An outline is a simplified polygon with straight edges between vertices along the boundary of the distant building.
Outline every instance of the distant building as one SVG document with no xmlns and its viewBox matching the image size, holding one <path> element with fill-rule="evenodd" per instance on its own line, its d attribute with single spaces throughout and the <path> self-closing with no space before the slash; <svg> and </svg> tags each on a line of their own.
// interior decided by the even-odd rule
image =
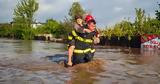
<svg viewBox="0 0 160 84">
<path fill-rule="evenodd" d="M 32 27 L 36 29 L 37 28 L 42 25 L 46 23 L 36 22 L 35 22 L 31 24 Z M 10 23 L 12 26 L 13 28 L 13 24 L 16 22 L 10 22 Z"/>
<path fill-rule="evenodd" d="M 46 23 L 34 22 L 36 23 L 32 23 L 32 27 L 36 29 L 38 27 L 43 25 L 44 24 Z"/>
</svg>

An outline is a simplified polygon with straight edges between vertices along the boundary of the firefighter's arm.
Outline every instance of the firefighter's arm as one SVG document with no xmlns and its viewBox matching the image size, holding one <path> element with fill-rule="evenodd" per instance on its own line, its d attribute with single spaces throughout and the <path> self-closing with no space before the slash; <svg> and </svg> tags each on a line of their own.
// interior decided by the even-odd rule
<svg viewBox="0 0 160 84">
<path fill-rule="evenodd" d="M 96 44 L 100 43 L 100 37 L 99 39 L 100 35 L 99 32 L 97 28 L 94 29 L 96 29 L 95 32 L 94 40 L 94 44 Z"/>
</svg>

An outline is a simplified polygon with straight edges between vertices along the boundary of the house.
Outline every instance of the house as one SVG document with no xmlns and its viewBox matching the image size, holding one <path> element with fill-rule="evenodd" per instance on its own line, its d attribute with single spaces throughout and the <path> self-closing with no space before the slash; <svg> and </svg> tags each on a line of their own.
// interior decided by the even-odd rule
<svg viewBox="0 0 160 84">
<path fill-rule="evenodd" d="M 36 22 L 34 23 L 32 23 L 32 27 L 36 29 L 37 28 L 40 26 L 41 26 L 46 23 Z"/>
<path fill-rule="evenodd" d="M 36 29 L 37 28 L 42 25 L 46 23 L 37 22 L 33 22 L 31 25 L 32 27 Z M 10 23 L 12 26 L 13 28 L 13 24 L 16 22 L 10 22 Z"/>
</svg>

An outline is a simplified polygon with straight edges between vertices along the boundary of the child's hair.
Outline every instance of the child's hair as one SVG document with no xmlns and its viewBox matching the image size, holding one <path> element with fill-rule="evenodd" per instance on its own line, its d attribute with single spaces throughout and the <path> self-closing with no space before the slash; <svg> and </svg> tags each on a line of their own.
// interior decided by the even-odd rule
<svg viewBox="0 0 160 84">
<path fill-rule="evenodd" d="M 82 16 L 80 15 L 76 15 L 74 19 L 77 20 L 78 19 L 82 19 Z"/>
</svg>

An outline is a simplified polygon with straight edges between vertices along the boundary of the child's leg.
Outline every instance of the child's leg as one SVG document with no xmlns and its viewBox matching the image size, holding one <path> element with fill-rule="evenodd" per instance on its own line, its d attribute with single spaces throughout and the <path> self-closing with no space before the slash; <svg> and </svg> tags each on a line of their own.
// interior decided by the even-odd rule
<svg viewBox="0 0 160 84">
<path fill-rule="evenodd" d="M 68 52 L 68 63 L 67 64 L 71 66 L 72 66 L 72 57 L 75 46 L 74 47 L 73 45 L 69 47 Z"/>
</svg>

